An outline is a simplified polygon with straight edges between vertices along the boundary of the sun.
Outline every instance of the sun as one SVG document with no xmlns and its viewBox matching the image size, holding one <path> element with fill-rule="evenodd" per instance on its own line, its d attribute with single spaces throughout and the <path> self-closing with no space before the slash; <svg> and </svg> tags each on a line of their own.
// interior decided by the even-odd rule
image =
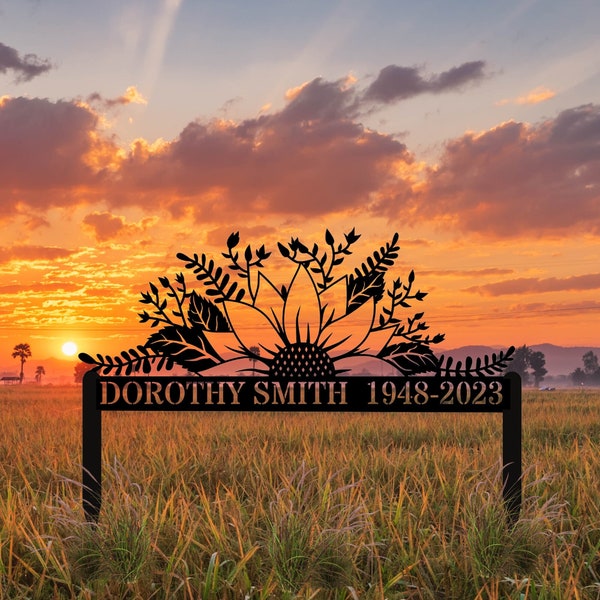
<svg viewBox="0 0 600 600">
<path fill-rule="evenodd" d="M 67 356 L 74 356 L 77 352 L 77 345 L 72 341 L 66 341 L 62 346 L 62 352 Z"/>
</svg>

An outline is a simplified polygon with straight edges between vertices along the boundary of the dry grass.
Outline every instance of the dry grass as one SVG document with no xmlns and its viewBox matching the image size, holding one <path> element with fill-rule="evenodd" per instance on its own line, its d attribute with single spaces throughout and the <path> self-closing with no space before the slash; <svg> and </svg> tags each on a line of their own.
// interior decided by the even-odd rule
<svg viewBox="0 0 600 600">
<path fill-rule="evenodd" d="M 521 518 L 512 530 L 507 526 L 502 509 L 499 472 L 501 417 L 497 415 L 418 414 L 414 415 L 142 413 L 104 414 L 104 507 L 97 529 L 84 522 L 80 502 L 80 388 L 17 386 L 0 390 L 0 598 L 160 598 L 243 599 L 278 598 L 351 599 L 600 599 L 600 391 L 525 392 L 524 427 L 525 505 Z"/>
</svg>

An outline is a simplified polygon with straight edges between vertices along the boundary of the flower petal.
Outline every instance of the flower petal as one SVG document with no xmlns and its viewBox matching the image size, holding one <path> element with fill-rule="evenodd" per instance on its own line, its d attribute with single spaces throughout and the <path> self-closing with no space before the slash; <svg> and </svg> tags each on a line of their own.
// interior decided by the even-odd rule
<svg viewBox="0 0 600 600">
<path fill-rule="evenodd" d="M 375 356 L 377 356 L 389 341 L 395 330 L 395 326 L 391 326 L 380 330 L 370 332 L 359 348 L 360 352 Z"/>
<path fill-rule="evenodd" d="M 224 360 L 228 360 L 234 353 L 240 354 L 242 350 L 240 343 L 236 335 L 232 332 L 217 332 L 203 331 L 203 334 L 217 354 Z"/>
<path fill-rule="evenodd" d="M 319 297 L 313 279 L 305 268 L 300 265 L 293 279 L 284 306 L 284 326 L 287 337 L 290 343 L 299 342 L 316 341 L 319 336 L 321 324 L 321 319 Z"/>
<path fill-rule="evenodd" d="M 354 311 L 334 321 L 327 327 L 323 330 L 319 343 L 328 353 L 333 358 L 351 352 L 356 351 L 361 345 L 370 333 L 375 313 L 375 300 L 371 298 Z"/>
<path fill-rule="evenodd" d="M 252 306 L 242 302 L 226 301 L 223 303 L 230 324 L 240 344 L 246 348 L 256 345 L 275 355 L 278 350 L 277 346 L 283 345 L 281 338 L 267 317 L 263 312 Z"/>
<path fill-rule="evenodd" d="M 282 325 L 284 303 L 280 293 L 266 276 L 259 272 L 258 279 L 258 288 L 254 303 L 254 307 L 261 311 L 267 316 L 274 326 L 277 324 Z"/>
</svg>

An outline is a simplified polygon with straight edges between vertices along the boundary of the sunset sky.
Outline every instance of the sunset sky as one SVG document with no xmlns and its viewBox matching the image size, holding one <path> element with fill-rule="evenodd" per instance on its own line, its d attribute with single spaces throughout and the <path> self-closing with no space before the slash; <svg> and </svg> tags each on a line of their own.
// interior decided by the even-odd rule
<svg viewBox="0 0 600 600">
<path fill-rule="evenodd" d="M 354 227 L 360 235 L 349 270 L 398 232 L 402 249 L 393 274 L 404 279 L 415 269 L 417 287 L 430 294 L 404 316 L 423 310 L 432 333 L 445 332 L 445 349 L 473 343 L 501 346 L 544 343 L 600 346 L 600 4 L 596 0 L 479 2 L 364 0 L 331 2 L 136 0 L 94 2 L 31 0 L 0 0 L 0 367 L 16 367 L 10 355 L 14 344 L 28 342 L 36 358 L 63 357 L 62 344 L 72 340 L 85 352 L 115 352 L 145 341 L 150 329 L 138 321 L 140 293 L 160 277 L 186 270 L 175 253 L 206 253 L 220 261 L 230 232 L 240 231 L 241 244 L 264 245 L 273 252 L 272 277 L 287 282 L 276 245 L 293 237 L 322 244 L 326 227 L 339 239 Z"/>
</svg>

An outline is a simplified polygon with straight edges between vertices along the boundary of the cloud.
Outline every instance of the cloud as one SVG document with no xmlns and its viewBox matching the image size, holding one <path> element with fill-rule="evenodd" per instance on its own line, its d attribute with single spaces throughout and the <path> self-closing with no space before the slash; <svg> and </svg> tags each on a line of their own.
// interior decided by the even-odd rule
<svg viewBox="0 0 600 600">
<path fill-rule="evenodd" d="M 432 241 L 420 238 L 416 239 L 401 239 L 400 242 L 401 247 L 428 247 L 432 245 Z"/>
<path fill-rule="evenodd" d="M 144 218 L 140 223 L 127 223 L 125 218 L 120 216 L 114 216 L 110 213 L 106 212 L 94 212 L 85 216 L 83 220 L 84 225 L 90 230 L 98 242 L 104 242 L 117 237 L 122 233 L 132 234 L 145 232 L 151 226 L 159 220 L 155 217 Z"/>
<path fill-rule="evenodd" d="M 479 133 L 467 133 L 447 143 L 436 166 L 417 162 L 407 146 L 395 136 L 370 129 L 360 121 L 365 98 L 356 81 L 346 78 L 333 81 L 317 78 L 288 91 L 283 108 L 243 120 L 198 120 L 188 123 L 176 138 L 151 144 L 141 138 L 125 149 L 101 127 L 101 116 L 89 105 L 76 101 L 0 97 L 0 213 L 4 217 L 23 214 L 43 216 L 47 208 L 100 203 L 109 211 L 130 206 L 214 227 L 235 215 L 238 222 L 262 215 L 306 218 L 338 214 L 369 215 L 443 225 L 458 232 L 498 238 L 526 235 L 562 235 L 577 231 L 600 232 L 600 158 L 597 150 L 600 137 L 600 106 L 592 104 L 564 110 L 555 117 L 535 124 L 511 121 Z M 141 227 L 109 213 L 89 213 L 87 225 L 98 241 L 106 241 L 132 227 Z M 466 82 L 477 69 L 457 67 L 431 78 L 429 84 L 441 90 Z M 123 95 L 123 102 L 133 101 L 137 92 Z"/>
<path fill-rule="evenodd" d="M 115 98 L 104 98 L 99 92 L 94 92 L 87 97 L 87 102 L 91 104 L 98 104 L 107 109 L 130 104 L 139 104 L 146 105 L 148 100 L 139 92 L 135 86 L 129 86 L 126 90 L 124 94 Z"/>
<path fill-rule="evenodd" d="M 69 257 L 76 251 L 63 248 L 51 246 L 25 245 L 17 245 L 10 247 L 0 247 L 0 264 L 5 264 L 11 261 L 18 260 L 28 261 L 41 260 L 45 260 L 50 261 Z"/>
<path fill-rule="evenodd" d="M 548 313 L 551 317 L 560 316 L 582 315 L 589 311 L 595 312 L 600 311 L 600 302 L 592 300 L 568 303 L 564 302 L 560 303 L 541 303 L 543 302 L 513 304 L 508 307 L 511 315 L 518 314 L 531 318 L 532 315 L 538 316 L 542 313 Z"/>
<path fill-rule="evenodd" d="M 554 277 L 541 279 L 537 278 L 520 278 L 483 285 L 470 287 L 464 290 L 468 292 L 475 293 L 486 296 L 494 296 L 518 294 L 551 292 L 562 291 L 577 291 L 595 289 L 600 288 L 600 273 L 594 274 L 580 275 L 563 278 L 558 278 Z"/>
<path fill-rule="evenodd" d="M 124 217 L 115 217 L 108 213 L 100 213 L 96 212 L 85 216 L 83 223 L 89 227 L 98 241 L 106 241 L 117 236 L 126 226 Z"/>
<path fill-rule="evenodd" d="M 286 92 L 285 97 L 287 104 L 280 114 L 280 118 L 283 122 L 292 123 L 301 123 L 306 120 L 331 121 L 356 117 L 356 95 L 353 87 L 347 85 L 347 80 L 341 79 L 333 82 L 329 82 L 318 77 Z"/>
<path fill-rule="evenodd" d="M 538 104 L 553 98 L 557 95 L 555 92 L 543 86 L 540 86 L 535 88 L 523 96 L 512 99 L 504 99 L 494 103 L 498 106 L 509 104 L 526 105 L 531 105 Z"/>
<path fill-rule="evenodd" d="M 15 81 L 18 82 L 28 81 L 48 71 L 53 68 L 50 62 L 45 59 L 40 59 L 36 54 L 28 54 L 21 56 L 17 50 L 0 42 L 0 73 L 5 73 L 11 69 L 16 75 Z"/>
<path fill-rule="evenodd" d="M 17 204 L 14 208 L 10 216 L 13 218 L 18 217 L 26 230 L 31 231 L 44 227 L 51 227 L 50 222 L 46 217 L 46 215 L 28 209 L 26 206 Z M 0 193 L 0 206 L 2 203 Z M 0 222 L 2 219 L 0 216 Z"/>
<path fill-rule="evenodd" d="M 67 206 L 104 200 L 111 206 L 133 205 L 168 210 L 174 218 L 190 217 L 198 222 L 218 222 L 227 214 L 249 215 L 266 212 L 282 215 L 323 215 L 378 206 L 385 198 L 404 203 L 412 194 L 412 183 L 419 168 L 405 145 L 394 137 L 364 127 L 359 118 L 364 105 L 356 79 L 349 77 L 333 81 L 317 78 L 289 91 L 283 109 L 241 121 L 218 119 L 190 122 L 174 140 L 152 144 L 137 139 L 128 151 L 118 147 L 116 140 L 102 130 L 102 118 L 94 108 L 109 108 L 145 100 L 133 85 L 120 97 L 107 99 L 97 92 L 88 96 L 88 102 L 21 98 L 0 99 L 0 178 L 4 185 L 0 200 L 5 215 L 14 214 L 16 206 L 25 206 L 33 211 L 54 206 Z M 449 89 L 472 78 L 477 70 L 467 64 L 433 77 L 428 85 L 435 90 Z M 95 222 L 102 240 L 118 222 Z"/>
<path fill-rule="evenodd" d="M 514 272 L 513 269 L 501 268 L 483 268 L 481 269 L 468 269 L 464 270 L 444 269 L 422 270 L 419 274 L 424 275 L 449 276 L 452 277 L 476 277 L 494 275 L 505 275 Z"/>
<path fill-rule="evenodd" d="M 216 119 L 208 122 L 197 121 L 187 125 L 177 139 L 151 152 L 144 143 L 137 143 L 119 171 L 121 197 L 117 201 L 147 202 L 150 196 L 162 196 L 172 215 L 179 216 L 190 212 L 201 222 L 230 214 L 249 215 L 255 213 L 321 215 L 361 207 L 389 176 L 392 166 L 399 163 L 410 165 L 413 160 L 405 145 L 391 137 L 368 129 L 355 119 L 357 98 L 344 80 L 330 82 L 317 78 L 289 94 L 287 103 L 280 111 L 237 122 Z M 124 194 L 127 189 L 136 189 L 137 196 Z"/>
<path fill-rule="evenodd" d="M 90 108 L 73 101 L 61 100 L 54 102 L 47 99 L 16 97 L 5 97 L 0 100 L 0 179 L 2 186 L 0 193 L 0 210 L 5 215 L 13 213 L 23 202 L 31 209 L 46 209 L 52 206 L 67 206 L 79 201 L 89 201 L 95 196 L 118 154 L 116 144 L 110 139 L 103 138 L 98 131 L 98 117 Z"/>
<path fill-rule="evenodd" d="M 426 79 L 421 74 L 421 69 L 417 67 L 406 67 L 394 65 L 390 65 L 382 69 L 373 83 L 368 87 L 363 96 L 364 100 L 388 104 L 413 97 L 425 93 L 439 93 L 463 89 L 466 85 L 477 83 L 485 77 L 485 61 L 472 61 L 450 69 L 437 75 L 433 75 Z"/>
<path fill-rule="evenodd" d="M 479 134 L 469 133 L 447 143 L 438 166 L 430 168 L 415 213 L 418 218 L 429 220 L 441 219 L 445 224 L 459 230 L 500 237 L 555 234 L 581 230 L 598 233 L 600 229 L 600 156 L 597 151 L 600 138 L 600 105 L 590 104 L 562 111 L 556 118 L 533 125 L 511 121 Z"/>
<path fill-rule="evenodd" d="M 75 291 L 80 290 L 81 285 L 73 283 L 63 282 L 48 283 L 44 282 L 39 282 L 37 283 L 28 283 L 26 286 L 18 284 L 0 286 L 0 295 L 19 294 L 25 293 L 28 295 L 32 293 L 41 293 L 42 296 L 50 292 L 71 291 Z"/>
</svg>

